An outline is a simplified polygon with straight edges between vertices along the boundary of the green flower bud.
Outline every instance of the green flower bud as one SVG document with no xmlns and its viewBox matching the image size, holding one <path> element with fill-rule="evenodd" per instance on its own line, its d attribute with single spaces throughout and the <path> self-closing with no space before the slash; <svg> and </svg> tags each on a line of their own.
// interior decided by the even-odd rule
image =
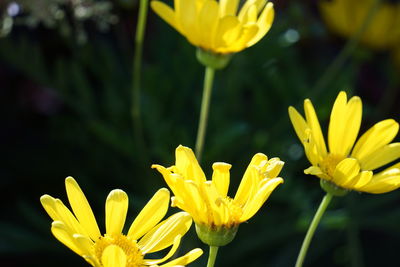
<svg viewBox="0 0 400 267">
<path fill-rule="evenodd" d="M 334 196 L 344 196 L 350 192 L 349 190 L 342 188 L 329 181 L 322 179 L 320 179 L 320 185 L 323 190 L 328 193 Z"/>
<path fill-rule="evenodd" d="M 207 67 L 210 67 L 217 70 L 217 69 L 221 69 L 225 68 L 230 61 L 231 57 L 232 57 L 231 54 L 217 54 L 210 51 L 207 51 L 197 47 L 196 56 L 200 63 Z"/>
<path fill-rule="evenodd" d="M 207 225 L 203 224 L 199 224 L 195 223 L 196 232 L 200 240 L 204 243 L 210 246 L 215 246 L 217 247 L 224 246 L 231 242 L 234 238 L 237 232 L 239 225 L 237 225 L 227 228 L 229 227 L 223 226 L 213 226 L 211 227 Z"/>
</svg>

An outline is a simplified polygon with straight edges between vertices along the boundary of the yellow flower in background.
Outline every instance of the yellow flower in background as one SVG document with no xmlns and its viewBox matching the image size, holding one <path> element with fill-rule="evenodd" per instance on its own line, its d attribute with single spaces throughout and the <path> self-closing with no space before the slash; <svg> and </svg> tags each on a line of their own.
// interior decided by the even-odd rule
<svg viewBox="0 0 400 267">
<path fill-rule="evenodd" d="M 332 31 L 346 38 L 351 37 L 360 29 L 367 17 L 367 15 L 374 4 L 375 0 L 323 0 L 319 2 L 320 12 L 325 22 Z M 360 40 L 362 43 L 376 49 L 387 49 L 400 44 L 400 3 L 381 2 L 378 6 L 372 18 Z"/>
<path fill-rule="evenodd" d="M 192 150 L 188 147 L 180 146 L 176 150 L 176 161 L 175 165 L 168 168 L 158 165 L 153 165 L 152 168 L 156 168 L 163 176 L 168 185 L 174 194 L 172 201 L 172 206 L 176 206 L 190 214 L 195 222 L 197 232 L 202 231 L 218 232 L 218 234 L 225 234 L 229 233 L 229 229 L 235 229 L 227 239 L 229 243 L 236 233 L 237 228 L 239 224 L 248 220 L 258 211 L 276 187 L 283 182 L 283 178 L 277 178 L 284 164 L 279 158 L 268 159 L 266 155 L 259 153 L 254 156 L 249 165 L 243 177 L 235 197 L 231 198 L 227 195 L 230 181 L 230 164 L 219 162 L 213 164 L 213 171 L 212 180 L 207 180 Z M 213 244 L 217 246 L 226 245 L 225 240 L 221 240 L 221 243 Z M 199 236 L 205 243 L 210 244 L 203 239 Z"/>
<path fill-rule="evenodd" d="M 378 194 L 394 190 L 400 187 L 400 162 L 376 174 L 372 172 L 400 158 L 400 143 L 389 143 L 396 137 L 400 125 L 392 119 L 384 120 L 375 124 L 356 141 L 361 123 L 362 113 L 362 103 L 360 97 L 354 96 L 348 102 L 346 92 L 340 92 L 332 108 L 328 132 L 328 151 L 313 105 L 308 98 L 304 102 L 305 119 L 300 115 L 295 108 L 289 106 L 289 115 L 294 128 L 305 149 L 305 153 L 312 166 L 303 171 L 307 174 L 315 175 L 322 179 L 327 181 L 340 188 Z"/>
<path fill-rule="evenodd" d="M 161 266 L 168 267 L 179 265 L 185 265 L 193 261 L 202 254 L 202 249 L 195 249 L 183 256 L 164 264 L 178 249 L 181 238 L 190 228 L 192 221 L 189 214 L 182 212 L 174 214 L 164 221 L 160 222 L 167 212 L 169 203 L 169 191 L 164 188 L 159 190 L 146 205 L 132 223 L 126 235 L 122 233 L 128 209 L 128 195 L 123 191 L 118 189 L 111 191 L 107 198 L 105 208 L 106 216 L 106 233 L 102 236 L 91 208 L 85 196 L 77 183 L 71 176 L 65 179 L 66 189 L 72 212 L 59 200 L 47 195 L 43 195 L 40 200 L 45 210 L 53 220 L 51 231 L 58 240 L 83 258 L 94 267 L 117 267 Z M 160 251 L 172 246 L 168 253 L 162 259 L 146 259 L 147 254 Z"/>
<path fill-rule="evenodd" d="M 253 45 L 263 38 L 269 30 L 272 24 L 274 17 L 274 13 L 273 4 L 264 0 L 248 0 L 239 8 L 241 0 L 174 0 L 174 9 L 160 1 L 152 0 L 151 5 L 152 9 L 164 20 L 184 36 L 195 46 L 217 54 L 228 54 L 238 52 Z"/>
</svg>

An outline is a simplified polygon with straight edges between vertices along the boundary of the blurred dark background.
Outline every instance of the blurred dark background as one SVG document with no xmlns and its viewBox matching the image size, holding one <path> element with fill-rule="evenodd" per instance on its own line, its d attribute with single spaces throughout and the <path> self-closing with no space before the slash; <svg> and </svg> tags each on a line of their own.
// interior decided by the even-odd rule
<svg viewBox="0 0 400 267">
<path fill-rule="evenodd" d="M 120 187 L 130 195 L 129 224 L 158 188 L 166 186 L 160 174 L 149 168 L 153 162 L 168 166 L 174 164 L 174 150 L 180 144 L 194 148 L 202 90 L 204 70 L 196 61 L 194 47 L 150 10 L 144 46 L 142 92 L 141 98 L 144 142 L 139 146 L 135 143 L 131 114 L 132 63 L 138 4 L 137 0 L 22 0 L 18 1 L 0 0 L 0 109 L 1 118 L 0 145 L 3 155 L 0 167 L 1 212 L 0 217 L 0 266 L 88 266 L 82 259 L 56 240 L 50 232 L 51 220 L 40 205 L 39 198 L 46 193 L 67 202 L 64 185 L 65 176 L 73 176 L 83 189 L 100 223 L 104 230 L 104 205 L 108 192 Z M 359 95 L 363 101 L 363 132 L 377 121 L 387 118 L 399 119 L 399 66 L 398 45 L 375 49 L 361 38 L 336 70 L 326 72 L 350 40 L 327 27 L 318 9 L 318 1 L 275 0 L 276 17 L 272 29 L 261 42 L 235 56 L 227 68 L 216 73 L 202 167 L 211 179 L 211 164 L 216 161 L 232 163 L 230 195 L 234 195 L 243 173 L 253 155 L 258 152 L 280 157 L 286 164 L 281 174 L 285 181 L 271 196 L 264 206 L 249 222 L 241 225 L 235 241 L 220 250 L 216 266 L 293 266 L 307 227 L 323 195 L 317 178 L 302 173 L 309 165 L 288 119 L 287 108 L 292 105 L 301 110 L 304 98 L 312 98 L 322 125 L 326 129 L 331 107 L 338 92 L 345 89 L 349 95 Z M 398 252 L 400 241 L 400 193 L 396 191 L 381 195 L 372 195 L 353 192 L 343 198 L 335 198 L 319 226 L 304 266 L 398 266 Z M 190 266 L 205 266 L 208 250 L 197 239 L 193 229 L 186 235 L 180 254 L 196 247 L 202 247 L 207 253 Z M 400 2 L 389 1 L 394 7 Z M 172 207 L 170 213 L 178 211 Z"/>
</svg>

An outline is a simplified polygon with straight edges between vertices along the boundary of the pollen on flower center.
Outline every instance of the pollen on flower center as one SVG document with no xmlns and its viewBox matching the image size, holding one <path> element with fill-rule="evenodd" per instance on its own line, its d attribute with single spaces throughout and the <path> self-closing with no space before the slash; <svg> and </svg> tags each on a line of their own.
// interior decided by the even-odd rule
<svg viewBox="0 0 400 267">
<path fill-rule="evenodd" d="M 342 161 L 345 157 L 341 155 L 332 154 L 328 154 L 323 160 L 320 164 L 320 167 L 324 173 L 328 174 L 332 178 L 337 165 Z"/>
<path fill-rule="evenodd" d="M 120 247 L 125 253 L 127 258 L 126 267 L 138 267 L 143 265 L 143 255 L 140 249 L 137 244 L 136 240 L 132 240 L 125 236 L 126 235 L 119 234 L 115 235 L 106 235 L 97 240 L 94 246 L 96 256 L 101 263 L 102 256 L 103 252 L 107 246 L 112 245 L 116 245 Z"/>
</svg>

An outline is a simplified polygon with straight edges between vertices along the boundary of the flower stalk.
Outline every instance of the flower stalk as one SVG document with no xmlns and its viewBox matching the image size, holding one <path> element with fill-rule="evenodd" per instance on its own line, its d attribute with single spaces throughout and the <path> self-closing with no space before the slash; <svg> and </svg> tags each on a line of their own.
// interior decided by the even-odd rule
<svg viewBox="0 0 400 267">
<path fill-rule="evenodd" d="M 207 267 L 214 267 L 215 262 L 219 247 L 217 246 L 210 246 L 209 253 L 208 261 L 207 263 Z"/>
<path fill-rule="evenodd" d="M 311 241 L 317 227 L 325 211 L 329 204 L 332 199 L 333 195 L 329 193 L 327 193 L 322 200 L 318 209 L 314 216 L 314 217 L 309 227 L 303 242 L 302 245 L 301 249 L 298 256 L 295 267 L 300 267 L 302 266 L 309 247 Z"/>
<path fill-rule="evenodd" d="M 197 135 L 195 149 L 195 153 L 198 160 L 200 161 L 202 154 L 207 126 L 209 110 L 213 82 L 215 73 L 215 69 L 211 67 L 206 66 L 205 70 L 205 74 L 203 92 L 201 107 L 200 116 Z"/>
</svg>

